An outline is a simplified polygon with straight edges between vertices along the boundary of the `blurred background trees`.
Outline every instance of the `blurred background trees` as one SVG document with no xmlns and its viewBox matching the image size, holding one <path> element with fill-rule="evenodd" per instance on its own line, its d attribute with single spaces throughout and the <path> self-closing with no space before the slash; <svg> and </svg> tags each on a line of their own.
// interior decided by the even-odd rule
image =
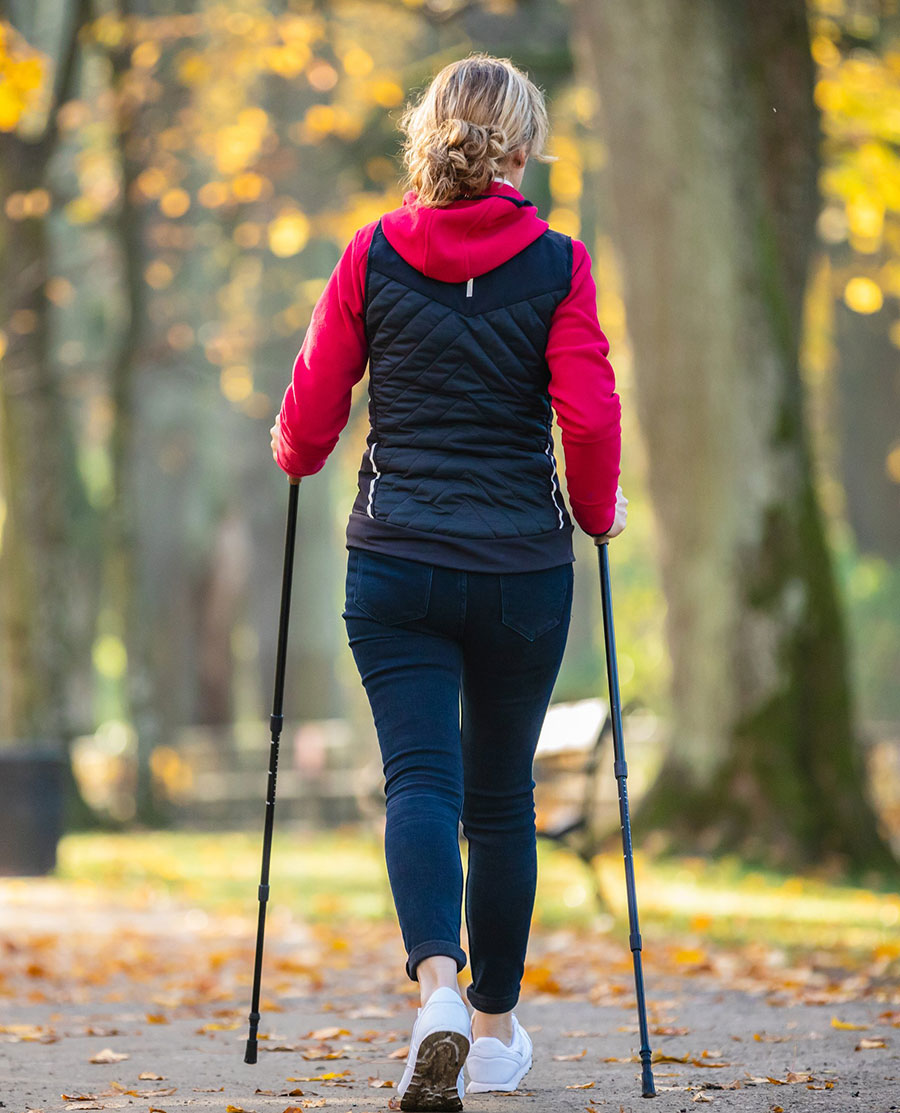
<svg viewBox="0 0 900 1113">
<path fill-rule="evenodd" d="M 667 726 L 667 746 L 646 763 L 647 808 L 634 830 L 671 829 L 680 844 L 808 864 L 833 851 L 836 860 L 885 867 L 891 863 L 873 802 L 900 733 L 900 576 L 898 572 L 900 203 L 900 53 L 896 4 L 837 0 L 746 5 L 432 0 L 96 0 L 0 2 L 0 305 L 0 645 L 0 740 L 23 748 L 50 740 L 75 751 L 82 789 L 107 820 L 160 822 L 177 802 L 197 799 L 201 739 L 228 765 L 266 741 L 287 485 L 270 458 L 267 436 L 315 301 L 353 230 L 402 201 L 395 117 L 442 64 L 477 48 L 513 58 L 548 92 L 555 164 L 529 164 L 522 191 L 555 226 L 588 244 L 625 415 L 622 485 L 631 499 L 629 527 L 611 548 L 623 695 L 640 697 Z M 287 713 L 298 726 L 296 768 L 311 775 L 340 737 L 360 762 L 373 751 L 367 712 L 342 630 L 343 534 L 366 430 L 364 382 L 333 460 L 302 488 Z M 604 694 L 602 635 L 593 546 L 579 539 L 576 611 L 557 699 Z"/>
</svg>

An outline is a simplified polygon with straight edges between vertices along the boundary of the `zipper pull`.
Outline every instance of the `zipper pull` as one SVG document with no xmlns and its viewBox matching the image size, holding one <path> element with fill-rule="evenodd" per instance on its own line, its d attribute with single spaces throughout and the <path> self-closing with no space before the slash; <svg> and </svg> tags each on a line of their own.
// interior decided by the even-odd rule
<svg viewBox="0 0 900 1113">
<path fill-rule="evenodd" d="M 467 282 L 466 291 L 466 297 L 470 297 L 473 296 L 473 283 L 474 279 L 470 277 Z"/>
</svg>

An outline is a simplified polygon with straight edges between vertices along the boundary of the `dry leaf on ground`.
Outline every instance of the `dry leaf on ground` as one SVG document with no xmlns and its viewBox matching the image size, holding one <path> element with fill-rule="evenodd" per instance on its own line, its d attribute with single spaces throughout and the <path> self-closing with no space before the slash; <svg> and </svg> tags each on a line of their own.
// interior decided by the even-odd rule
<svg viewBox="0 0 900 1113">
<path fill-rule="evenodd" d="M 110 1048 L 105 1048 L 90 1057 L 89 1062 L 96 1064 L 111 1064 L 120 1062 L 130 1058 L 129 1053 L 117 1052 Z"/>
</svg>

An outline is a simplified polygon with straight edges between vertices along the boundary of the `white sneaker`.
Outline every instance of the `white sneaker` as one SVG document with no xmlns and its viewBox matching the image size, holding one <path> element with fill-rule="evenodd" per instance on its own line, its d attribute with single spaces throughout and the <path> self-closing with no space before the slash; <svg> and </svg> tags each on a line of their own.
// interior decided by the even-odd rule
<svg viewBox="0 0 900 1113">
<path fill-rule="evenodd" d="M 468 1094 L 495 1091 L 514 1091 L 532 1065 L 532 1041 L 526 1030 L 521 1026 L 513 1012 L 512 1016 L 513 1038 L 510 1045 L 495 1037 L 480 1037 L 474 1041 L 466 1062 L 470 1080 L 467 1089 Z"/>
<path fill-rule="evenodd" d="M 458 992 L 448 987 L 440 987 L 432 993 L 424 1006 L 419 1007 L 412 1032 L 405 1070 L 396 1091 L 401 1098 L 400 1109 L 406 1111 L 444 1111 L 451 1113 L 461 1110 L 465 1086 L 462 1067 L 469 1049 L 471 1037 L 471 1024 L 468 1008 Z"/>
</svg>

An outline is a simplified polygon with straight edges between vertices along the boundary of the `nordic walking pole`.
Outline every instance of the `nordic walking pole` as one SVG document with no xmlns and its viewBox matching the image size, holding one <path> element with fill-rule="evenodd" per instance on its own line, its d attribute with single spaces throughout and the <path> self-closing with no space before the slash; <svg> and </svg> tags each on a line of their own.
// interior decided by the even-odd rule
<svg viewBox="0 0 900 1113">
<path fill-rule="evenodd" d="M 283 572 L 281 604 L 276 662 L 276 673 L 273 710 L 270 720 L 271 736 L 261 874 L 258 893 L 259 907 L 251 1011 L 249 1015 L 249 1037 L 247 1041 L 244 1062 L 251 1065 L 257 1063 L 257 1036 L 260 1017 L 259 1009 L 266 911 L 269 894 L 269 873 L 273 827 L 279 744 L 283 721 L 282 712 L 292 575 L 300 478 L 289 477 L 290 489 Z"/>
<path fill-rule="evenodd" d="M 627 793 L 627 767 L 624 755 L 623 734 L 609 571 L 608 541 L 597 541 L 599 561 L 608 681 L 614 745 L 614 769 L 617 780 L 629 916 L 629 943 L 632 950 L 641 1042 L 640 1055 L 642 1066 L 642 1097 L 656 1096 L 652 1071 L 641 957 L 642 942 L 639 930 L 632 850 L 631 832 Z"/>
</svg>

